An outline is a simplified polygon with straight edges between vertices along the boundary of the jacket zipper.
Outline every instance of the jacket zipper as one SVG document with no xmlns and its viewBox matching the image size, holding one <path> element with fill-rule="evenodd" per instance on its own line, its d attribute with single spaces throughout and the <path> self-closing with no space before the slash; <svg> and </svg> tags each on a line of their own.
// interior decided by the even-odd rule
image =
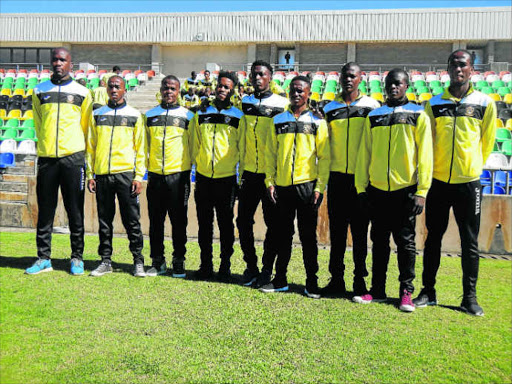
<svg viewBox="0 0 512 384">
<path fill-rule="evenodd" d="M 291 179 L 291 183 L 293 186 L 294 182 L 294 175 L 296 151 L 296 147 L 297 131 L 298 126 L 299 125 L 295 124 L 294 133 L 294 141 L 292 155 L 292 160 Z"/>
<path fill-rule="evenodd" d="M 346 172 L 344 173 L 348 173 L 349 152 L 349 137 L 350 119 L 350 105 L 347 105 L 347 123 L 348 121 L 347 130 L 346 149 Z"/>
<path fill-rule="evenodd" d="M 456 102 L 455 115 L 453 126 L 452 145 L 452 151 L 450 167 L 449 177 L 447 182 L 450 183 L 452 172 L 453 163 L 454 159 L 454 152 L 455 140 L 456 124 L 458 104 Z"/>
<path fill-rule="evenodd" d="M 165 143 L 166 135 L 167 119 L 169 111 L 167 108 L 166 112 L 165 119 L 163 136 L 162 147 L 162 174 L 165 174 L 165 170 L 164 172 L 165 166 Z"/>
<path fill-rule="evenodd" d="M 256 119 L 254 127 L 255 148 L 255 155 L 256 165 L 256 169 L 255 173 L 258 173 L 258 144 L 257 135 L 256 131 L 259 118 L 259 116 L 256 116 Z M 262 100 L 260 98 L 258 106 L 258 112 L 261 106 L 261 102 Z"/>
<path fill-rule="evenodd" d="M 112 173 L 111 172 L 111 163 L 112 153 L 113 141 L 115 124 L 117 109 L 114 109 L 114 117 L 111 135 L 110 144 L 109 155 L 108 174 Z"/>
<path fill-rule="evenodd" d="M 57 106 L 58 106 L 57 115 L 56 137 L 56 157 L 58 157 L 58 145 L 59 129 L 60 111 L 60 101 L 61 85 L 59 85 L 58 97 L 58 101 Z"/>
<path fill-rule="evenodd" d="M 387 172 L 388 186 L 388 191 L 392 190 L 391 189 L 390 182 L 390 154 L 391 136 L 392 124 L 390 124 L 389 127 L 389 132 L 388 151 L 388 168 Z M 392 123 L 395 110 L 395 108 L 394 107 L 391 116 L 390 120 Z"/>
<path fill-rule="evenodd" d="M 212 143 L 212 179 L 214 175 L 214 165 L 215 147 L 215 143 L 216 129 L 216 125 L 218 124 L 214 124 L 213 136 Z"/>
</svg>

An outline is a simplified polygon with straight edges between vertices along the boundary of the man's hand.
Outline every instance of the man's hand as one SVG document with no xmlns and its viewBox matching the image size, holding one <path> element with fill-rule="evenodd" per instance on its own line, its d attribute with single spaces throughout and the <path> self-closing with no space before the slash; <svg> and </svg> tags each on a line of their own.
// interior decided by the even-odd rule
<svg viewBox="0 0 512 384">
<path fill-rule="evenodd" d="M 94 179 L 90 179 L 87 186 L 90 193 L 95 193 L 96 191 L 96 181 Z"/>
<path fill-rule="evenodd" d="M 311 198 L 311 202 L 314 208 L 317 209 L 318 209 L 321 204 L 323 200 L 323 196 L 320 192 L 316 191 L 315 190 Z"/>
<path fill-rule="evenodd" d="M 274 186 L 269 186 L 271 187 L 268 187 L 267 191 L 269 198 L 273 204 L 277 204 L 277 193 Z"/>
<path fill-rule="evenodd" d="M 132 181 L 131 190 L 131 195 L 134 196 L 138 196 L 141 192 L 142 186 L 140 181 L 134 181 L 136 180 Z"/>
<path fill-rule="evenodd" d="M 422 212 L 424 208 L 425 202 L 425 198 L 420 196 L 414 195 L 412 198 L 412 213 L 415 215 L 420 215 Z"/>
</svg>

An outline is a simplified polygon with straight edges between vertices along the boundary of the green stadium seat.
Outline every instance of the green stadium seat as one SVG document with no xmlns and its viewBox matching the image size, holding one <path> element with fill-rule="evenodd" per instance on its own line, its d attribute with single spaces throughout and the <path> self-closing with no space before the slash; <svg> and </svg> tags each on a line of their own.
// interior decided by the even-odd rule
<svg viewBox="0 0 512 384">
<path fill-rule="evenodd" d="M 15 118 L 12 118 L 8 120 L 7 121 L 4 125 L 4 129 L 5 127 L 14 128 L 18 128 L 19 126 L 19 119 Z"/>
<path fill-rule="evenodd" d="M 21 127 L 24 128 L 35 128 L 34 121 L 33 119 L 28 119 L 24 121 Z"/>
<path fill-rule="evenodd" d="M 378 87 L 381 88 L 382 83 L 381 82 L 380 80 L 372 80 L 369 82 L 369 86 L 370 88 L 374 87 Z"/>
<path fill-rule="evenodd" d="M 489 86 L 488 82 L 484 80 L 482 80 L 478 81 L 475 85 L 475 88 L 478 90 L 480 90 L 484 88 L 485 87 L 489 87 Z"/>
<path fill-rule="evenodd" d="M 441 85 L 441 87 L 436 87 L 432 89 L 432 95 L 435 95 L 433 96 L 440 94 L 444 92 L 444 90 Z"/>
<path fill-rule="evenodd" d="M 479 90 L 483 93 L 488 95 L 493 93 L 493 89 L 491 87 L 487 86 L 482 88 Z"/>
<path fill-rule="evenodd" d="M 444 83 L 444 88 L 448 88 L 450 85 L 450 80 L 448 80 L 448 81 Z"/>
<path fill-rule="evenodd" d="M 431 89 L 438 88 L 442 88 L 442 84 L 441 81 L 437 80 L 434 80 L 430 82 L 429 85 Z"/>
<path fill-rule="evenodd" d="M 510 88 L 509 87 L 501 86 L 503 87 L 499 87 L 496 93 L 502 97 L 503 97 L 508 94 L 512 93 Z"/>
<path fill-rule="evenodd" d="M 508 156 L 512 156 L 512 141 L 507 141 L 502 143 L 501 150 L 500 152 L 505 155 Z"/>
<path fill-rule="evenodd" d="M 413 83 L 414 88 L 417 90 L 420 88 L 425 88 L 427 87 L 427 83 L 423 80 L 418 80 Z"/>
<path fill-rule="evenodd" d="M 503 87 L 505 86 L 505 82 L 501 80 L 496 80 L 491 84 L 492 88 L 497 89 L 501 88 L 499 87 Z"/>
<path fill-rule="evenodd" d="M 7 130 L 6 128 L 0 136 L 0 140 L 15 139 L 17 138 L 18 132 L 16 128 L 8 128 Z"/>
<path fill-rule="evenodd" d="M 416 88 L 416 92 L 418 96 L 419 95 L 426 93 L 430 93 L 430 91 L 428 87 L 424 86 L 422 87 L 420 87 Z"/>
<path fill-rule="evenodd" d="M 496 130 L 495 141 L 499 143 L 512 140 L 512 133 L 506 128 L 499 128 Z"/>
<path fill-rule="evenodd" d="M 35 129 L 31 128 L 27 128 L 29 129 L 24 129 L 19 131 L 19 135 L 14 139 L 17 141 L 30 140 L 37 141 Z"/>
</svg>

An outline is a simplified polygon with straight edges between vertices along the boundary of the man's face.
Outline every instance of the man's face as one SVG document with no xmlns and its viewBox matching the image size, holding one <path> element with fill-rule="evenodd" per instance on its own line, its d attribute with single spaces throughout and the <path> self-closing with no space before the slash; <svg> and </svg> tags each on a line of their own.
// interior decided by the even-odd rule
<svg viewBox="0 0 512 384">
<path fill-rule="evenodd" d="M 209 80 L 210 78 L 210 73 L 209 71 L 205 71 L 204 76 L 205 76 L 205 80 Z"/>
<path fill-rule="evenodd" d="M 53 52 L 51 62 L 53 73 L 56 78 L 62 78 L 67 77 L 73 66 L 71 60 L 71 55 L 66 51 L 62 49 L 58 49 Z"/>
<path fill-rule="evenodd" d="M 473 71 L 473 68 L 471 64 L 470 56 L 462 52 L 457 52 L 452 58 L 448 64 L 448 71 L 450 78 L 450 84 L 457 86 L 461 86 L 468 83 Z"/>
<path fill-rule="evenodd" d="M 222 77 L 218 83 L 216 87 L 216 99 L 222 101 L 228 100 L 231 96 L 233 90 L 234 84 L 232 80 L 225 77 Z"/>
<path fill-rule="evenodd" d="M 267 67 L 263 66 L 257 66 L 251 70 L 251 81 L 253 85 L 256 92 L 260 93 L 269 90 L 269 84 L 271 80 L 271 73 Z"/>
<path fill-rule="evenodd" d="M 346 93 L 350 93 L 358 89 L 358 87 L 361 81 L 361 75 L 360 70 L 356 67 L 349 67 L 348 69 L 344 69 L 341 74 L 340 81 L 342 88 Z"/>
<path fill-rule="evenodd" d="M 124 99 L 124 96 L 126 92 L 125 85 L 124 81 L 121 79 L 117 77 L 113 77 L 108 80 L 107 92 L 110 100 L 117 104 L 121 103 Z"/>
<path fill-rule="evenodd" d="M 166 79 L 162 84 L 160 90 L 162 97 L 162 101 L 166 104 L 175 104 L 177 101 L 179 93 L 180 86 L 178 82 L 176 80 L 170 79 Z"/>
<path fill-rule="evenodd" d="M 399 100 L 405 97 L 406 92 L 408 87 L 407 80 L 406 76 L 402 73 L 393 73 L 387 76 L 385 82 L 385 87 L 388 98 L 392 100 Z"/>
<path fill-rule="evenodd" d="M 290 85 L 289 97 L 291 106 L 296 108 L 300 108 L 307 104 L 310 94 L 310 87 L 305 81 L 299 80 L 294 80 Z"/>
</svg>

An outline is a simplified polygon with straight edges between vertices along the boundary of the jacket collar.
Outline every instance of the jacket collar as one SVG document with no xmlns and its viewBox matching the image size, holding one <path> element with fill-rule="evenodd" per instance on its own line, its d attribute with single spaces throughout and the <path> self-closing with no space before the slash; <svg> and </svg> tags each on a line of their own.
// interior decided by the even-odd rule
<svg viewBox="0 0 512 384">
<path fill-rule="evenodd" d="M 119 104 L 116 104 L 110 100 L 109 100 L 107 105 L 112 109 L 119 109 L 125 107 L 127 105 L 126 100 L 123 100 L 123 102 Z"/>
<path fill-rule="evenodd" d="M 449 91 L 449 87 L 445 88 L 445 89 L 441 97 L 442 99 L 449 100 L 457 100 L 457 101 L 461 100 L 469 95 L 474 92 L 474 90 L 473 86 L 470 81 L 468 90 L 464 96 L 463 94 L 463 97 L 459 99 L 452 95 Z"/>
<path fill-rule="evenodd" d="M 65 80 L 59 79 L 61 80 L 54 79 L 52 76 L 51 81 L 54 85 L 66 85 L 70 84 L 73 80 L 70 76 L 69 79 Z"/>
<path fill-rule="evenodd" d="M 256 93 L 254 93 L 255 98 L 260 99 L 265 99 L 271 96 L 272 96 L 273 92 L 269 89 L 268 91 L 265 91 L 258 94 Z"/>
<path fill-rule="evenodd" d="M 175 109 L 179 107 L 178 103 L 173 104 L 169 104 L 162 102 L 161 101 L 160 107 L 167 110 L 174 109 Z"/>
</svg>

